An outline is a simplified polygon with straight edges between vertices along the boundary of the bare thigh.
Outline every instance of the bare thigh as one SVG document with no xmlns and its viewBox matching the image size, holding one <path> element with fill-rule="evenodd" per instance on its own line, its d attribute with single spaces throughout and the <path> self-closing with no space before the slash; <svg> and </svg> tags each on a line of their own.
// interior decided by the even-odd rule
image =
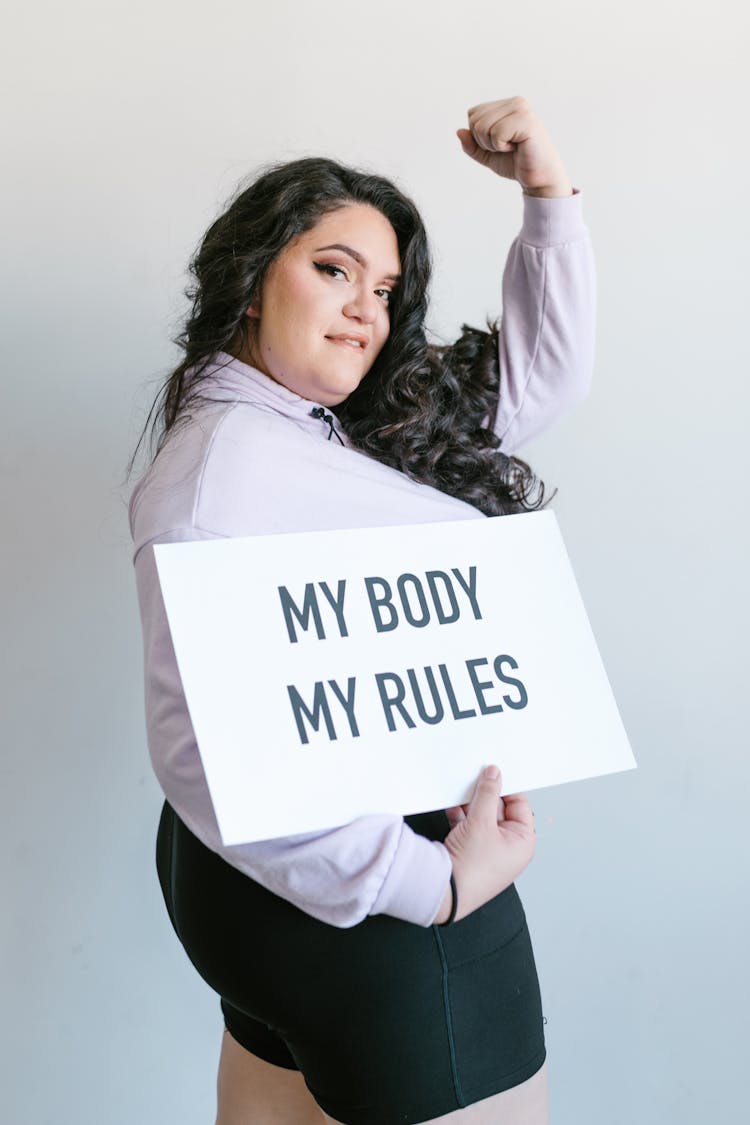
<svg viewBox="0 0 750 1125">
<path fill-rule="evenodd" d="M 310 1094 L 300 1073 L 268 1063 L 242 1048 L 226 1030 L 223 1037 L 217 1085 L 218 1099 L 217 1125 L 344 1125 L 324 1113 Z M 424 1125 L 529 1125 L 549 1125 L 547 1074 L 546 1061 L 541 1069 L 524 1083 L 462 1109 L 442 1116 Z"/>
<path fill-rule="evenodd" d="M 301 1073 L 271 1064 L 247 1051 L 225 1029 L 223 1037 L 217 1082 L 217 1112 L 216 1125 L 321 1125 L 328 1119 L 307 1090 Z"/>
</svg>

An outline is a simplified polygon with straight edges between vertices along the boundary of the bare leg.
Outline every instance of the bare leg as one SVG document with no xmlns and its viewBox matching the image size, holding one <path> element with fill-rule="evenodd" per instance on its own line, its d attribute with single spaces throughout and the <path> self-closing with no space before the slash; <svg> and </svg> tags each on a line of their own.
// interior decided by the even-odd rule
<svg viewBox="0 0 750 1125">
<path fill-rule="evenodd" d="M 524 1083 L 455 1112 L 436 1119 L 441 1125 L 455 1122 L 468 1125 L 549 1125 L 547 1066 L 545 1062 L 540 1070 Z"/>
<path fill-rule="evenodd" d="M 308 1091 L 301 1074 L 269 1063 L 248 1052 L 225 1029 L 222 1044 L 217 1083 L 218 1105 L 216 1125 L 322 1125 L 327 1119 Z"/>
</svg>

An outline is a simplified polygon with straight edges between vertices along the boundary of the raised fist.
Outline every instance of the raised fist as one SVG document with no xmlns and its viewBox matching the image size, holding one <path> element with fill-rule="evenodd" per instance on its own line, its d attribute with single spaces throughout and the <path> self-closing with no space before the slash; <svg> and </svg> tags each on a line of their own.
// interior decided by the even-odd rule
<svg viewBox="0 0 750 1125">
<path fill-rule="evenodd" d="M 546 129 L 524 97 L 518 96 L 479 104 L 467 110 L 469 127 L 456 130 L 465 154 L 501 176 L 518 181 L 526 194 L 549 197 L 570 196 L 573 190 L 561 158 Z"/>
</svg>

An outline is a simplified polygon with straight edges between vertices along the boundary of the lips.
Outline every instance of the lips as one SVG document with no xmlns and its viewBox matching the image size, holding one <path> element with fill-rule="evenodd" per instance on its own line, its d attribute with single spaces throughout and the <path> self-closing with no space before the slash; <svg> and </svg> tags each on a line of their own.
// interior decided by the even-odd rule
<svg viewBox="0 0 750 1125">
<path fill-rule="evenodd" d="M 327 336 L 326 339 L 343 346 L 349 347 L 353 350 L 363 350 L 367 347 L 368 341 L 366 337 L 357 333 L 344 333 L 334 336 Z"/>
</svg>

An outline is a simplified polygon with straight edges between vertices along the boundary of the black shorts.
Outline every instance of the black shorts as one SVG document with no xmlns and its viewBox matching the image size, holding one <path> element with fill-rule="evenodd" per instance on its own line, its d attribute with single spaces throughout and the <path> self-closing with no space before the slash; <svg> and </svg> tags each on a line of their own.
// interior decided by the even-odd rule
<svg viewBox="0 0 750 1125">
<path fill-rule="evenodd" d="M 157 869 L 172 924 L 196 970 L 219 995 L 227 1031 L 248 1051 L 277 1066 L 300 1070 L 312 1095 L 325 1112 L 346 1125 L 399 1125 L 428 1121 L 526 1081 L 541 1067 L 546 1056 L 539 985 L 523 907 L 514 885 L 480 909 L 448 927 L 423 927 L 384 915 L 371 916 L 346 930 L 318 921 L 262 887 L 202 844 L 165 802 L 157 838 Z M 414 830 L 432 839 L 443 839 L 450 828 L 444 812 L 406 818 Z"/>
</svg>

